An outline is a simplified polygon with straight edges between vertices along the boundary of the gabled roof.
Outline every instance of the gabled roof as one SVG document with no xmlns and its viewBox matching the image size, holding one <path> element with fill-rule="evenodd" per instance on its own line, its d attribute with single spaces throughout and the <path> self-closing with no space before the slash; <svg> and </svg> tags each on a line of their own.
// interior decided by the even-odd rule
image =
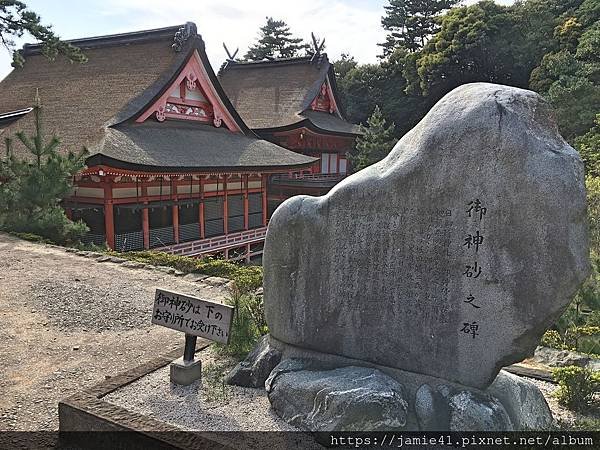
<svg viewBox="0 0 600 450">
<path fill-rule="evenodd" d="M 219 72 L 219 79 L 231 102 L 247 124 L 254 130 L 273 130 L 279 128 L 288 129 L 292 127 L 308 126 L 316 131 L 339 134 L 358 134 L 358 128 L 346 120 L 336 91 L 335 76 L 332 64 L 328 60 L 327 55 L 323 54 L 319 57 L 302 57 L 252 62 L 240 62 L 228 61 Z M 328 86 L 336 106 L 334 113 L 312 111 L 311 104 L 318 95 L 324 83 Z"/>
<path fill-rule="evenodd" d="M 88 57 L 88 62 L 84 64 L 73 64 L 60 55 L 55 61 L 51 61 L 41 54 L 37 45 L 26 45 L 22 51 L 26 59 L 23 67 L 14 69 L 0 84 L 0 113 L 32 107 L 38 88 L 43 108 L 43 121 L 47 135 L 55 132 L 62 141 L 61 150 L 78 151 L 83 145 L 90 146 L 104 135 L 104 126 L 114 117 L 134 98 L 142 93 L 184 56 L 172 50 L 173 36 L 179 27 L 170 27 L 157 30 L 146 31 L 128 34 L 69 41 L 75 45 L 80 46 Z M 3 135 L 22 130 L 29 134 L 34 131 L 32 114 L 27 114 L 3 130 Z M 19 153 L 20 147 L 15 139 L 15 152 Z"/>
<path fill-rule="evenodd" d="M 62 141 L 61 150 L 78 150 L 85 145 L 92 153 L 87 164 L 93 164 L 100 159 L 120 157 L 123 162 L 132 165 L 139 158 L 139 165 L 163 167 L 171 154 L 179 153 L 177 138 L 185 135 L 189 142 L 198 146 L 186 153 L 190 159 L 186 161 L 181 153 L 177 163 L 188 168 L 212 167 L 219 162 L 214 157 L 214 149 L 208 137 L 218 136 L 221 151 L 233 153 L 222 161 L 248 163 L 244 158 L 256 157 L 262 166 L 281 166 L 284 160 L 293 165 L 310 165 L 316 160 L 289 151 L 283 148 L 259 139 L 247 126 L 228 100 L 207 59 L 202 38 L 196 32 L 194 24 L 189 23 L 183 26 L 68 41 L 82 49 L 88 58 L 86 64 L 73 64 L 62 57 L 50 62 L 40 52 L 40 46 L 26 45 L 22 51 L 26 59 L 24 66 L 13 70 L 0 84 L 0 114 L 30 107 L 38 88 L 43 107 L 43 121 L 47 134 L 56 133 Z M 147 118 L 157 126 L 136 127 L 132 124 L 156 101 L 163 95 L 193 55 L 199 58 L 220 103 L 235 123 L 236 133 L 225 130 L 215 134 L 212 127 L 191 122 L 182 127 L 176 119 L 159 123 L 153 118 Z M 118 152 L 106 143 L 117 142 L 114 136 L 121 136 L 121 144 L 126 142 L 127 130 L 143 129 L 151 130 L 154 136 L 163 143 L 163 157 L 157 155 L 158 148 L 148 147 L 148 154 L 144 155 L 146 141 L 141 145 L 126 145 Z M 18 131 L 33 132 L 33 114 L 23 114 L 20 119 L 0 131 L 4 135 Z M 199 135 L 208 133 L 207 137 L 188 137 L 195 132 Z M 15 139 L 15 151 L 19 153 L 19 144 Z M 132 150 L 131 156 L 126 154 L 125 149 Z M 132 138 L 132 142 L 143 142 Z M 265 155 L 259 155 L 261 148 Z"/>
<path fill-rule="evenodd" d="M 142 123 L 126 123 L 109 128 L 105 138 L 93 150 L 95 154 L 88 159 L 88 165 L 106 165 L 123 169 L 166 172 L 179 170 L 226 171 L 235 170 L 244 171 L 273 170 L 312 163 L 316 160 L 285 149 L 268 141 L 252 138 L 240 133 L 232 133 L 223 128 L 216 128 L 208 124 L 198 124 L 178 120 L 168 124 L 154 121 L 146 121 Z M 169 126 L 169 133 L 164 132 L 164 125 Z"/>
</svg>

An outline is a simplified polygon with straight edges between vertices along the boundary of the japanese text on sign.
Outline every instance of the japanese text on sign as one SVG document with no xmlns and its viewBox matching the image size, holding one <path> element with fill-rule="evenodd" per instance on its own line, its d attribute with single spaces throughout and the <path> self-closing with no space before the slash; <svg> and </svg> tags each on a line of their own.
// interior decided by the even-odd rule
<svg viewBox="0 0 600 450">
<path fill-rule="evenodd" d="M 227 343 L 233 315 L 233 307 L 214 302 L 208 301 L 182 294 L 157 289 L 155 296 L 152 323 L 160 325 L 186 333 L 222 343 Z"/>
</svg>

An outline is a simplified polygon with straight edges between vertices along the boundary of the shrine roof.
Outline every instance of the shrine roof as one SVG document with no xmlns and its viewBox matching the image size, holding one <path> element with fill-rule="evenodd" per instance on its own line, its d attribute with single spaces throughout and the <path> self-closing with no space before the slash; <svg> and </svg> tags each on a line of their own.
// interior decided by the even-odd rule
<svg viewBox="0 0 600 450">
<path fill-rule="evenodd" d="M 103 159 L 119 159 L 122 164 L 170 167 L 179 164 L 189 167 L 215 167 L 220 164 L 229 167 L 288 167 L 313 163 L 314 159 L 290 152 L 282 147 L 261 140 L 244 122 L 229 101 L 209 63 L 201 36 L 196 33 L 195 24 L 189 23 L 184 25 L 145 31 L 68 41 L 81 48 L 88 58 L 85 64 L 72 63 L 62 56 L 53 61 L 44 58 L 39 45 L 25 45 L 22 51 L 25 61 L 23 67 L 14 69 L 0 84 L 0 118 L 6 116 L 6 120 L 0 123 L 0 135 L 5 136 L 21 130 L 30 135 L 34 132 L 33 114 L 21 113 L 32 106 L 38 89 L 42 105 L 43 122 L 48 139 L 54 132 L 61 140 L 60 151 L 77 151 L 85 145 L 92 153 L 87 164 Z M 149 124 L 138 125 L 134 123 L 155 100 L 163 95 L 181 72 L 193 54 L 198 56 L 220 102 L 231 117 L 237 132 L 230 132 L 226 128 L 215 130 L 205 124 L 187 121 L 169 120 L 158 123 L 154 117 L 148 119 Z M 17 155 L 28 155 L 21 143 L 14 139 L 14 150 Z M 192 147 L 184 151 L 179 148 L 178 139 Z M 145 130 L 155 141 L 140 136 L 140 130 Z M 166 147 L 161 151 L 153 142 L 161 142 Z M 214 144 L 208 145 L 208 138 L 214 139 Z M 97 153 L 106 151 L 102 157 Z M 116 148 L 117 143 L 124 147 Z"/>
<path fill-rule="evenodd" d="M 163 29 L 71 41 L 75 45 L 80 45 L 89 60 L 83 64 L 72 63 L 61 55 L 53 61 L 47 59 L 36 45 L 26 45 L 22 51 L 25 58 L 24 67 L 16 68 L 0 82 L 1 113 L 26 109 L 32 106 L 38 89 L 42 104 L 43 121 L 47 136 L 54 132 L 61 139 L 61 151 L 77 151 L 83 146 L 89 146 L 102 137 L 106 124 L 133 99 L 151 86 L 183 56 L 172 49 L 173 37 L 179 26 Z M 31 134 L 34 130 L 33 114 L 26 114 L 2 130 L 2 135 L 22 131 Z M 25 151 L 15 139 L 14 151 L 18 154 Z"/>
<path fill-rule="evenodd" d="M 252 170 L 295 167 L 313 164 L 318 160 L 285 149 L 268 141 L 248 137 L 240 133 L 232 133 L 223 128 L 216 128 L 207 124 L 201 125 L 186 121 L 167 121 L 160 123 L 153 121 L 148 121 L 141 123 L 126 123 L 109 128 L 105 137 L 100 144 L 90 150 L 94 153 L 87 159 L 88 165 L 106 165 L 117 168 L 153 171 L 186 170 L 206 171 L 211 170 Z"/>
<path fill-rule="evenodd" d="M 315 129 L 331 133 L 359 134 L 358 128 L 346 120 L 337 94 L 333 66 L 329 61 L 326 54 L 314 58 L 310 56 L 304 57 L 248 62 L 229 61 L 223 65 L 218 76 L 221 83 L 232 104 L 249 127 L 255 130 L 269 130 L 302 126 L 310 122 Z M 319 93 L 321 87 L 325 82 L 329 82 L 338 109 L 332 114 L 310 110 L 311 103 Z"/>
</svg>

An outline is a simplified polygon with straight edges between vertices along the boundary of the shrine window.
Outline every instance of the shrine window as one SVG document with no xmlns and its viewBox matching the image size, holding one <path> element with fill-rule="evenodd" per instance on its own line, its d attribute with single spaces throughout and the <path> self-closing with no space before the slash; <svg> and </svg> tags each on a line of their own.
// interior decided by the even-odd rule
<svg viewBox="0 0 600 450">
<path fill-rule="evenodd" d="M 338 153 L 323 153 L 321 156 L 321 173 L 326 174 L 333 174 L 338 173 Z"/>
</svg>

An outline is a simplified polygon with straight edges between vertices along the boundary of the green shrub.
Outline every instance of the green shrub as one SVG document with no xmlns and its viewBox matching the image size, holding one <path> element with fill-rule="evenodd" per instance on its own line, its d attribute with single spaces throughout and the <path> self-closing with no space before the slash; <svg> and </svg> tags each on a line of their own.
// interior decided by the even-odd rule
<svg viewBox="0 0 600 450">
<path fill-rule="evenodd" d="M 254 292 L 258 287 L 262 286 L 262 267 L 256 266 L 248 266 L 219 259 L 211 258 L 197 258 L 174 255 L 168 253 L 151 251 L 135 251 L 122 253 L 114 252 L 109 252 L 110 254 L 117 255 L 124 258 L 157 266 L 167 266 L 186 273 L 200 273 L 212 276 L 217 276 L 227 278 L 235 281 L 235 288 L 241 293 Z"/>
<path fill-rule="evenodd" d="M 73 176 L 84 167 L 84 158 L 87 153 L 85 147 L 77 155 L 70 150 L 66 155 L 58 151 L 60 140 L 57 136 L 52 136 L 48 141 L 44 138 L 41 101 L 36 93 L 33 108 L 33 114 L 35 122 L 35 134 L 28 136 L 23 132 L 16 133 L 17 139 L 27 152 L 18 157 L 13 153 L 13 138 L 9 136 L 5 137 L 6 155 L 0 159 L 0 222 L 2 229 L 13 232 L 39 235 L 52 242 L 63 245 L 76 243 L 89 230 L 83 222 L 73 222 L 67 218 L 60 202 L 71 194 Z"/>
<path fill-rule="evenodd" d="M 542 337 L 540 344 L 544 346 L 560 350 L 567 349 L 567 348 L 559 332 L 555 330 L 547 330 Z"/>
<path fill-rule="evenodd" d="M 589 369 L 575 366 L 568 366 L 554 369 L 552 373 L 555 380 L 559 385 L 559 387 L 555 394 L 560 404 L 564 405 L 572 409 L 579 410 L 583 409 L 592 403 L 595 394 L 600 386 L 600 372 L 595 372 Z"/>
<path fill-rule="evenodd" d="M 253 348 L 262 334 L 261 324 L 257 323 L 253 315 L 255 313 L 252 309 L 256 307 L 256 296 L 252 294 L 242 294 L 234 291 L 228 301 L 229 304 L 235 308 L 234 315 L 231 326 L 228 345 L 217 344 L 217 352 L 239 359 L 243 359 Z"/>
<path fill-rule="evenodd" d="M 44 243 L 54 243 L 43 237 L 36 234 L 31 233 L 11 232 L 9 233 L 21 239 L 26 240 L 31 242 Z"/>
<path fill-rule="evenodd" d="M 559 427 L 561 430 L 576 431 L 584 431 L 588 432 L 595 431 L 600 431 L 600 419 L 588 418 L 577 418 L 574 423 L 566 423 L 559 420 Z"/>
<path fill-rule="evenodd" d="M 565 340 L 567 345 L 581 352 L 592 354 L 600 354 L 600 327 L 596 326 L 581 326 L 568 329 L 565 334 Z"/>
<path fill-rule="evenodd" d="M 127 252 L 118 255 L 124 258 L 157 266 L 167 266 L 186 273 L 197 272 L 197 268 L 198 260 L 194 258 L 174 255 L 165 252 L 145 251 L 136 251 L 132 252 Z"/>
</svg>

